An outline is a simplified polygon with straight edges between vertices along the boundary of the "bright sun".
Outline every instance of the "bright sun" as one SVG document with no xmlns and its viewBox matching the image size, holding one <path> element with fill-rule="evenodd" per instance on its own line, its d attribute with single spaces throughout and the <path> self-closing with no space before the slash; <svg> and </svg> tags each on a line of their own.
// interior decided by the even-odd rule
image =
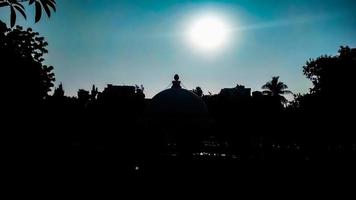
<svg viewBox="0 0 356 200">
<path fill-rule="evenodd" d="M 210 52 L 218 50 L 222 48 L 227 42 L 229 38 L 229 27 L 226 21 L 221 17 L 213 15 L 206 15 L 195 18 L 192 22 L 188 28 L 187 33 L 187 38 L 190 44 L 196 48 L 202 51 L 206 52 Z"/>
</svg>

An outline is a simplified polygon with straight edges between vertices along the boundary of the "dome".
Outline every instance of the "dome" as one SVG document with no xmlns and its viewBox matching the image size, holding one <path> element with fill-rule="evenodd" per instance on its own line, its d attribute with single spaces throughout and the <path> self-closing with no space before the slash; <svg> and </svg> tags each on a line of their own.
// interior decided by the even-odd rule
<svg viewBox="0 0 356 200">
<path fill-rule="evenodd" d="M 175 152 L 174 154 L 192 152 L 194 147 L 198 147 L 202 136 L 206 133 L 209 126 L 209 119 L 207 107 L 201 97 L 198 96 L 194 93 L 188 90 L 181 88 L 178 74 L 176 75 L 172 83 L 172 87 L 161 92 L 154 96 L 147 107 L 145 118 L 146 127 L 148 132 L 152 133 L 149 144 L 152 144 L 152 151 L 158 151 L 164 154 L 164 153 Z"/>
<path fill-rule="evenodd" d="M 154 96 L 152 99 L 148 110 L 149 114 L 161 116 L 183 116 L 187 117 L 190 116 L 194 117 L 205 116 L 209 113 L 208 112 L 207 108 L 201 97 L 198 96 L 194 93 L 186 89 L 182 89 L 180 85 L 179 76 L 175 74 L 173 82 L 172 80 L 172 87 L 161 92 Z"/>
<path fill-rule="evenodd" d="M 207 108 L 205 104 L 201 98 L 192 92 L 185 89 L 177 88 L 171 88 L 161 92 L 154 96 L 150 104 L 149 109 L 150 114 L 158 115 L 162 115 L 195 116 L 204 116 L 208 114 Z"/>
</svg>

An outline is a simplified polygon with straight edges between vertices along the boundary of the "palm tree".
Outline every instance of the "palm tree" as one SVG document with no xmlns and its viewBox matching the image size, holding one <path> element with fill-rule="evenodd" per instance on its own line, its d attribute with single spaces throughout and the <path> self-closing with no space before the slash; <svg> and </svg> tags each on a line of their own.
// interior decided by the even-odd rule
<svg viewBox="0 0 356 200">
<path fill-rule="evenodd" d="M 48 17 L 51 17 L 51 8 L 55 13 L 56 9 L 56 1 L 54 0 L 0 0 L 0 7 L 7 7 L 7 5 L 10 9 L 10 23 L 12 28 L 15 25 L 16 21 L 16 11 L 20 13 L 25 19 L 27 18 L 24 4 L 28 1 L 28 5 L 34 5 L 35 7 L 35 20 L 36 24 L 41 18 L 42 14 L 42 9 L 45 11 Z"/>
<path fill-rule="evenodd" d="M 268 82 L 264 85 L 263 84 L 262 89 L 264 89 L 263 93 L 266 95 L 274 97 L 278 99 L 281 104 L 285 104 L 288 102 L 286 98 L 282 95 L 288 94 L 292 94 L 292 92 L 288 90 L 288 86 L 282 82 L 279 81 L 279 76 L 274 76 L 276 77 L 272 77 L 272 80 Z"/>
</svg>

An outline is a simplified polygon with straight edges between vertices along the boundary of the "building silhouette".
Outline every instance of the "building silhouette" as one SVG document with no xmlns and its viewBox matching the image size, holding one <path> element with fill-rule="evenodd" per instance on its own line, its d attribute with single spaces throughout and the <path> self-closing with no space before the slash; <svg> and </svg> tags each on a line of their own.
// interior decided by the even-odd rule
<svg viewBox="0 0 356 200">
<path fill-rule="evenodd" d="M 198 96 L 194 93 L 181 87 L 181 83 L 177 74 L 172 82 L 172 87 L 159 93 L 153 97 L 149 104 L 145 113 L 145 120 L 149 131 L 154 137 L 153 142 L 160 149 L 156 149 L 158 154 L 179 155 L 186 157 L 191 156 L 194 151 L 197 151 L 200 142 L 209 126 L 209 115 L 207 107 L 202 98 Z"/>
<path fill-rule="evenodd" d="M 234 98 L 243 97 L 250 97 L 251 95 L 251 88 L 245 88 L 245 86 L 236 84 L 238 85 L 237 86 L 233 88 L 225 88 L 220 91 L 219 95 L 226 97 Z"/>
</svg>

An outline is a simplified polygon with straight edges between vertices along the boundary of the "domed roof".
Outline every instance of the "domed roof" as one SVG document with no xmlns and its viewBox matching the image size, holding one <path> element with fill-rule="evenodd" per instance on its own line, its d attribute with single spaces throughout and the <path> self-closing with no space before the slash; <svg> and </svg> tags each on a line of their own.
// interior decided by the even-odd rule
<svg viewBox="0 0 356 200">
<path fill-rule="evenodd" d="M 195 94 L 194 93 L 184 89 L 171 88 L 163 91 L 157 94 L 152 100 L 150 106 L 150 112 L 158 114 L 159 113 L 173 114 L 194 115 L 207 115 L 207 109 L 205 104 L 200 97 Z"/>
<path fill-rule="evenodd" d="M 180 88 L 180 83 L 179 78 L 176 74 L 175 79 L 172 83 L 173 83 L 172 88 L 164 90 L 153 97 L 149 107 L 149 114 L 159 115 L 164 114 L 164 115 L 191 116 L 206 116 L 208 113 L 207 107 L 201 98 L 194 93 L 188 90 Z"/>
</svg>

